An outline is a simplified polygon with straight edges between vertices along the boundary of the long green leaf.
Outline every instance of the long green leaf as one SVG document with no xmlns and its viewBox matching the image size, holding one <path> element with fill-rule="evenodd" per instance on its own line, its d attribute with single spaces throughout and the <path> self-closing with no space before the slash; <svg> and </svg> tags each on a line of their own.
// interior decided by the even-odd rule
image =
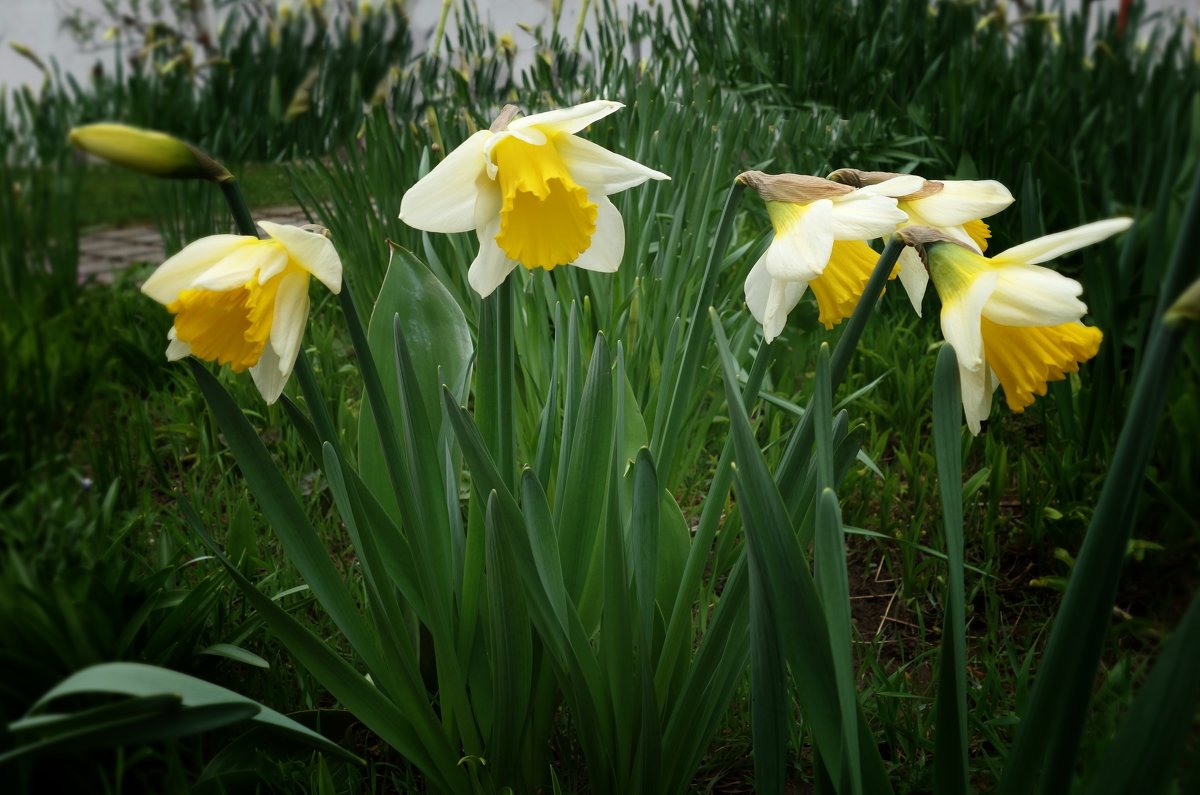
<svg viewBox="0 0 1200 795">
<path fill-rule="evenodd" d="M 651 449 L 669 487 L 681 466 L 676 460 L 677 449 L 683 432 L 685 418 L 699 400 L 695 384 L 702 371 L 701 360 L 709 340 L 709 325 L 704 322 L 704 316 L 712 305 L 719 270 L 732 236 L 737 210 L 745 188 L 743 184 L 735 182 L 730 188 L 700 281 L 701 288 L 688 323 L 675 380 L 671 386 L 666 418 L 661 427 L 661 433 L 652 440 Z"/>
<path fill-rule="evenodd" d="M 839 505 L 834 491 L 826 487 L 818 498 L 814 561 L 817 585 L 828 622 L 842 728 L 842 749 L 841 767 L 849 777 L 850 790 L 857 795 L 863 792 L 862 769 L 859 759 L 856 680 L 854 675 L 849 586 L 846 568 L 846 552 Z"/>
<path fill-rule="evenodd" d="M 1200 699 L 1200 596 L 1196 596 L 1170 638 L 1121 723 L 1108 751 L 1094 776 L 1091 792 L 1097 795 L 1119 795 L 1132 792 L 1149 795 L 1167 791 L 1172 772 L 1192 728 L 1197 704 Z"/>
<path fill-rule="evenodd" d="M 942 345 L 935 368 L 933 410 L 934 439 L 948 568 L 946 601 L 939 661 L 934 768 L 935 790 L 941 795 L 964 795 L 968 792 L 965 617 L 963 511 L 961 444 L 962 408 L 957 359 L 949 343 Z"/>
<path fill-rule="evenodd" d="M 634 466 L 634 487 L 629 530 L 633 551 L 632 560 L 638 630 L 638 667 L 640 690 L 640 719 L 637 764 L 636 788 L 642 792 L 656 792 L 659 788 L 659 770 L 662 752 L 662 738 L 659 724 L 658 703 L 654 687 L 653 647 L 657 589 L 661 496 L 656 472 L 649 449 L 643 448 L 638 451 Z"/>
<path fill-rule="evenodd" d="M 753 747 L 755 792 L 783 794 L 785 785 L 791 701 L 788 696 L 786 663 L 779 639 L 779 631 L 768 583 L 757 566 L 751 566 L 749 575 L 751 640 L 750 668 L 751 678 L 751 720 Z"/>
<path fill-rule="evenodd" d="M 738 465 L 735 470 L 735 490 L 746 533 L 750 565 L 757 568 L 767 584 L 769 599 L 781 607 L 774 612 L 805 719 L 819 752 L 826 759 L 840 759 L 842 754 L 842 721 L 835 664 L 824 610 L 778 489 L 758 447 L 740 399 L 736 369 L 718 318 L 712 313 L 713 326 L 725 382 L 727 402 Z M 864 787 L 874 793 L 891 791 L 876 748 L 872 741 L 852 764 L 860 766 Z"/>
<path fill-rule="evenodd" d="M 1122 431 L 1081 550 L 1053 626 L 1045 654 L 1000 783 L 999 795 L 1023 795 L 1034 790 L 1034 782 L 1042 775 L 1037 791 L 1051 795 L 1068 789 L 1096 670 L 1109 623 L 1141 486 L 1185 330 L 1161 322 L 1162 310 L 1197 274 L 1200 261 L 1194 254 L 1200 247 L 1200 176 L 1197 172 L 1170 267 L 1163 284 L 1156 317 Z"/>
<path fill-rule="evenodd" d="M 185 519 L 193 531 L 225 567 L 227 572 L 273 632 L 304 667 L 348 710 L 416 766 L 434 783 L 447 791 L 466 791 L 468 784 L 466 773 L 457 763 L 460 755 L 443 733 L 439 721 L 422 692 L 397 689 L 394 702 L 326 644 L 248 581 L 223 554 L 188 501 L 180 495 L 180 504 Z"/>
<path fill-rule="evenodd" d="M 330 616 L 371 670 L 381 677 L 381 681 L 388 681 L 388 668 L 379 655 L 376 638 L 354 603 L 349 591 L 330 560 L 326 549 L 292 491 L 279 472 L 261 440 L 227 392 L 201 363 L 189 358 L 188 363 L 261 509 L 278 536 L 285 552 Z"/>
<path fill-rule="evenodd" d="M 502 538 L 498 523 L 498 499 L 493 491 L 485 515 L 487 570 L 488 624 L 490 632 L 495 717 L 490 739 L 487 746 L 490 765 L 498 771 L 500 781 L 514 781 L 513 770 L 519 763 L 519 750 L 530 723 L 529 707 L 532 698 L 533 648 L 532 630 L 522 591 L 522 581 L 508 546 Z"/>
<path fill-rule="evenodd" d="M 603 525 L 611 471 L 610 465 L 614 428 L 612 378 L 608 349 L 603 337 L 597 336 L 577 415 L 563 491 L 556 497 L 555 516 L 565 584 L 578 605 L 586 626 L 590 626 L 598 619 L 600 591 L 596 568 L 602 541 L 598 532 Z"/>
</svg>

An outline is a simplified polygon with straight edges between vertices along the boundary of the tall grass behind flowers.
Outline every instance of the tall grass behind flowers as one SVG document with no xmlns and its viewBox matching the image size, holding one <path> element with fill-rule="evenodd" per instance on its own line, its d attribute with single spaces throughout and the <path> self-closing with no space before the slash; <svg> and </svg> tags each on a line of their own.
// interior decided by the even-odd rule
<svg viewBox="0 0 1200 795">
<path fill-rule="evenodd" d="M 361 122 L 363 106 L 377 102 L 413 52 L 407 15 L 398 3 L 388 2 L 377 6 L 346 4 L 331 16 L 312 4 L 300 4 L 286 14 L 266 4 L 235 4 L 224 9 L 224 20 L 217 31 L 193 30 L 188 17 L 146 16 L 150 9 L 133 7 L 117 18 L 112 33 L 113 70 L 96 69 L 86 80 L 62 73 L 54 62 L 44 63 L 45 79 L 39 88 L 12 86 L 11 105 L 2 122 L 5 136 L 19 143 L 21 163 L 51 162 L 63 149 L 62 142 L 70 128 L 93 121 L 116 121 L 175 133 L 237 162 L 322 155 L 353 138 Z"/>
</svg>

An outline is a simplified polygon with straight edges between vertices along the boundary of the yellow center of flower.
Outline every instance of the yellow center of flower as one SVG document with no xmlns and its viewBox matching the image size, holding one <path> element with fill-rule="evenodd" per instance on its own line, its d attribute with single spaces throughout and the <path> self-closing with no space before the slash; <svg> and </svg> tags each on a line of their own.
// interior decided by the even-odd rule
<svg viewBox="0 0 1200 795">
<path fill-rule="evenodd" d="M 1021 412 L 1034 401 L 1034 395 L 1046 395 L 1047 382 L 1064 379 L 1067 372 L 1077 372 L 1080 364 L 1096 355 L 1103 336 L 1099 329 L 1076 322 L 1046 327 L 1019 327 L 1000 325 L 983 317 L 981 329 L 986 360 L 999 379 L 1008 405 L 1013 412 Z"/>
<path fill-rule="evenodd" d="M 980 252 L 986 252 L 988 245 L 988 240 L 991 236 L 990 228 L 981 218 L 963 223 L 963 228 L 966 233 L 979 248 Z"/>
<path fill-rule="evenodd" d="M 492 151 L 502 198 L 499 233 L 495 241 L 508 257 L 529 269 L 540 268 L 549 269 L 574 262 L 590 245 L 596 226 L 598 207 L 589 199 L 587 190 L 573 180 L 555 147 L 553 136 L 544 145 L 534 145 L 510 136 L 499 142 Z"/>
<path fill-rule="evenodd" d="M 852 314 L 879 258 L 879 254 L 863 241 L 834 241 L 831 257 L 822 275 L 808 283 L 819 305 L 819 321 L 829 330 Z M 900 270 L 898 264 L 889 277 L 894 279 Z"/>
<path fill-rule="evenodd" d="M 274 317 L 276 294 L 283 279 L 288 273 L 305 272 L 290 261 L 286 269 L 260 285 L 257 274 L 241 286 L 223 292 L 194 287 L 183 291 L 166 307 L 173 315 L 176 338 L 190 346 L 192 354 L 199 358 L 229 365 L 234 372 L 241 372 L 258 363 L 269 337 Z M 264 240 L 263 245 L 278 245 Z"/>
</svg>

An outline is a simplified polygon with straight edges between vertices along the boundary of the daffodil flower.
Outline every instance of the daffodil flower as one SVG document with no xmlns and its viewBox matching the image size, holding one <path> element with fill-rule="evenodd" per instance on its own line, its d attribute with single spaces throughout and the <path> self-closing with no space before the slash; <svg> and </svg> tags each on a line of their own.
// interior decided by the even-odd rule
<svg viewBox="0 0 1200 795">
<path fill-rule="evenodd" d="M 1018 414 L 1034 401 L 1034 395 L 1045 395 L 1048 382 L 1062 379 L 1096 354 L 1102 339 L 1101 331 L 1080 322 L 1088 307 L 1080 300 L 1081 284 L 1039 264 L 1127 230 L 1133 221 L 1116 217 L 1036 239 L 987 258 L 941 231 L 922 226 L 903 228 L 897 234 L 916 251 L 927 267 L 942 302 L 941 323 L 944 338 L 953 346 L 958 361 L 964 413 L 973 435 L 990 414 L 993 391 L 1002 385 L 1008 406 Z"/>
<path fill-rule="evenodd" d="M 226 234 L 209 236 L 193 242 L 162 264 L 143 285 L 142 292 L 167 307 L 174 316 L 166 354 L 171 362 L 190 355 L 228 365 L 237 373 L 249 369 L 256 385 L 268 404 L 276 402 L 293 368 L 300 347 L 309 309 L 309 279 L 313 276 L 335 294 L 341 291 L 342 268 L 340 259 L 331 242 L 321 233 L 263 221 L 258 223 L 270 238 Z"/>
<path fill-rule="evenodd" d="M 756 191 L 764 201 L 774 230 L 774 239 L 752 269 L 745 283 L 745 299 L 754 317 L 762 324 L 765 341 L 770 342 L 782 332 L 787 316 L 811 286 L 819 307 L 819 321 L 829 329 L 851 315 L 879 257 L 864 241 L 892 233 L 907 217 L 897 207 L 897 201 L 883 191 L 906 191 L 919 187 L 920 177 L 896 177 L 900 185 L 885 184 L 861 190 L 816 177 L 789 174 L 771 175 L 755 171 L 740 174 L 736 180 Z"/>
<path fill-rule="evenodd" d="M 1000 182 L 993 180 L 922 180 L 918 189 L 899 194 L 896 189 L 906 189 L 906 184 L 897 181 L 898 174 L 886 172 L 866 172 L 845 168 L 829 174 L 830 179 L 855 187 L 881 190 L 897 199 L 899 208 L 908 218 L 901 226 L 924 226 L 934 228 L 980 253 L 987 251 L 990 229 L 983 219 L 1002 211 L 1014 202 L 1011 192 Z M 922 314 L 922 301 L 930 277 L 913 248 L 905 248 L 899 259 L 899 278 L 918 316 Z"/>
<path fill-rule="evenodd" d="M 653 179 L 669 179 L 666 175 L 609 151 L 574 134 L 624 106 L 618 102 L 597 100 L 569 108 L 520 117 L 515 106 L 507 106 L 489 130 L 477 131 L 403 195 L 399 219 L 420 230 L 448 233 L 476 230 L 480 249 L 468 272 L 469 283 L 482 296 L 490 295 L 519 263 L 528 269 L 549 269 L 565 264 L 600 272 L 615 272 L 623 256 L 625 236 L 622 218 L 607 196 Z"/>
</svg>

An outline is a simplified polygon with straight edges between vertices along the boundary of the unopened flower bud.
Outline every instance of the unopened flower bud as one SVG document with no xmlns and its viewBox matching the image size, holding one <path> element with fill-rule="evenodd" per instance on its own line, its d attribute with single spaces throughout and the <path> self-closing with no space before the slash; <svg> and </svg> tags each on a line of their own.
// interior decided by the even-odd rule
<svg viewBox="0 0 1200 795">
<path fill-rule="evenodd" d="M 180 179 L 200 179 L 223 183 L 234 178 L 226 169 L 197 147 L 169 135 L 162 133 L 114 123 L 99 123 L 73 128 L 68 135 L 69 142 L 78 149 L 105 160 L 152 176 Z"/>
<path fill-rule="evenodd" d="M 1200 278 L 1191 284 L 1179 297 L 1166 312 L 1164 318 L 1165 322 L 1171 325 L 1180 325 L 1186 321 L 1200 321 Z"/>
</svg>

